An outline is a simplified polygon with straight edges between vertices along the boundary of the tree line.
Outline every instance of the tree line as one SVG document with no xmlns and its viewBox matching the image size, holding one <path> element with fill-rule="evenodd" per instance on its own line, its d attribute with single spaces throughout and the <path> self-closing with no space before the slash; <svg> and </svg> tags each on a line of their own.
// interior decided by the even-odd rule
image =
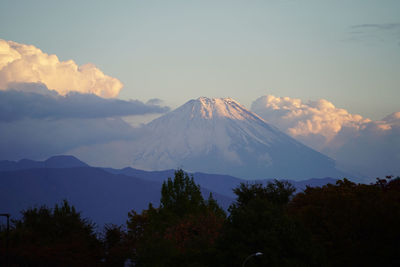
<svg viewBox="0 0 400 267">
<path fill-rule="evenodd" d="M 84 218 L 66 201 L 52 208 L 44 207 L 23 210 L 21 219 L 13 220 L 8 233 L 4 223 L 0 230 L 0 266 L 10 266 L 240 266 L 247 257 L 246 266 L 400 266 L 400 178 L 387 177 L 372 184 L 357 184 L 345 179 L 320 187 L 308 187 L 302 192 L 295 194 L 295 189 L 289 182 L 275 180 L 266 185 L 243 183 L 233 190 L 237 198 L 225 212 L 211 195 L 205 200 L 195 180 L 182 170 L 177 170 L 173 179 L 169 178 L 162 184 L 160 204 L 156 207 L 149 203 L 148 208 L 140 212 L 132 210 L 128 215 L 126 225 L 106 225 L 101 233 L 96 233 L 94 223 Z M 259 257 L 248 257 L 256 252 L 261 252 Z"/>
</svg>

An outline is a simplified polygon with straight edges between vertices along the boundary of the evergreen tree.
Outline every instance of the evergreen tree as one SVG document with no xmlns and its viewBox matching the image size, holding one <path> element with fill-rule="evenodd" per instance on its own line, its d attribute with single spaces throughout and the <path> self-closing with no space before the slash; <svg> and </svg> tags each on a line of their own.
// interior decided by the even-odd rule
<svg viewBox="0 0 400 267">
<path fill-rule="evenodd" d="M 159 208 L 155 208 L 151 205 L 140 214 L 133 211 L 128 214 L 128 233 L 135 247 L 131 251 L 133 260 L 137 266 L 209 266 L 211 257 L 215 251 L 215 243 L 218 237 L 225 218 L 225 213 L 218 205 L 210 194 L 208 200 L 204 200 L 199 186 L 195 184 L 193 177 L 189 177 L 183 170 L 176 170 L 174 179 L 169 178 L 162 184 L 160 205 Z"/>
<path fill-rule="evenodd" d="M 196 185 L 194 181 L 193 177 L 189 177 L 187 173 L 182 170 L 175 171 L 175 179 L 168 178 L 166 182 L 163 182 L 161 192 L 160 209 L 164 212 L 168 212 L 176 216 L 181 217 L 185 215 L 185 214 L 196 213 L 205 208 L 205 202 L 201 194 L 200 186 Z"/>
</svg>

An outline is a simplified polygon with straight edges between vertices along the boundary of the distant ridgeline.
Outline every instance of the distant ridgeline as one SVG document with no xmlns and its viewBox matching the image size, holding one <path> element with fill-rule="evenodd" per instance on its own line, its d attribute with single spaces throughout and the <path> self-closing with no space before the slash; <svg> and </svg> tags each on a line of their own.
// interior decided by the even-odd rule
<svg viewBox="0 0 400 267">
<path fill-rule="evenodd" d="M 51 207 L 65 199 L 82 211 L 83 215 L 89 217 L 98 224 L 111 223 L 121 224 L 125 222 L 127 212 L 133 209 L 140 211 L 147 208 L 148 203 L 158 203 L 160 196 L 159 192 L 163 181 L 174 175 L 174 170 L 154 171 L 144 171 L 131 168 L 117 169 L 92 167 L 72 156 L 55 156 L 43 161 L 36 161 L 24 159 L 17 162 L 11 161 L 0 161 L 0 211 L 11 213 L 14 217 L 18 217 L 21 210 L 38 205 L 44 204 Z M 204 196 L 208 196 L 211 191 L 214 197 L 223 208 L 227 209 L 234 199 L 233 189 L 237 187 L 241 182 L 252 182 L 227 175 L 200 173 L 192 173 L 196 183 L 200 185 Z M 306 185 L 319 186 L 329 183 L 335 183 L 337 179 L 329 178 L 322 179 L 311 179 L 300 181 L 289 181 L 299 190 L 305 189 Z M 267 180 L 257 180 L 257 182 L 266 184 Z"/>
</svg>

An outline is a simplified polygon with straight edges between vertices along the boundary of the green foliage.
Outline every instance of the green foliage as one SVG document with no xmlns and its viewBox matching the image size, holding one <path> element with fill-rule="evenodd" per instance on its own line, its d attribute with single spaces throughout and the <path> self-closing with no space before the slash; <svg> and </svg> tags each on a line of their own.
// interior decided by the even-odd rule
<svg viewBox="0 0 400 267">
<path fill-rule="evenodd" d="M 237 189 L 236 187 L 233 191 L 237 196 L 237 203 L 232 207 L 241 206 L 245 206 L 251 201 L 255 199 L 262 199 L 278 205 L 283 205 L 287 204 L 292 196 L 296 189 L 289 182 L 285 181 L 274 180 L 273 182 L 269 182 L 265 187 L 261 184 L 255 184 L 241 183 Z"/>
<path fill-rule="evenodd" d="M 179 170 L 175 172 L 175 176 L 173 180 L 170 178 L 162 184 L 161 195 L 160 208 L 166 212 L 170 212 L 177 216 L 181 217 L 188 213 L 198 212 L 200 209 L 204 208 L 205 203 L 200 190 L 200 186 L 196 185 L 192 176 L 191 179 L 183 170 Z"/>
<path fill-rule="evenodd" d="M 206 202 L 205 201 L 206 210 L 210 213 L 215 215 L 216 217 L 224 219 L 226 218 L 226 214 L 224 210 L 221 208 L 217 202 L 213 197 L 212 193 L 210 193 L 208 198 Z"/>
<path fill-rule="evenodd" d="M 100 261 L 101 255 L 101 246 L 93 230 L 94 225 L 81 217 L 80 213 L 76 212 L 75 208 L 64 201 L 61 206 L 56 205 L 53 210 L 43 206 L 39 208 L 34 208 L 26 210 L 22 212 L 22 219 L 13 221 L 13 225 L 10 234 L 10 252 L 13 264 L 25 266 L 63 266 L 92 265 Z"/>
<path fill-rule="evenodd" d="M 132 260 L 139 266 L 208 266 L 211 254 L 215 251 L 214 245 L 217 239 L 225 217 L 225 213 L 218 205 L 210 194 L 208 200 L 204 200 L 199 186 L 195 184 L 193 177 L 189 177 L 182 169 L 175 172 L 174 180 L 170 178 L 162 184 L 160 205 L 159 208 L 154 208 L 150 204 L 148 209 L 139 214 L 133 211 L 128 214 L 128 235 L 131 239 L 132 249 Z"/>
</svg>

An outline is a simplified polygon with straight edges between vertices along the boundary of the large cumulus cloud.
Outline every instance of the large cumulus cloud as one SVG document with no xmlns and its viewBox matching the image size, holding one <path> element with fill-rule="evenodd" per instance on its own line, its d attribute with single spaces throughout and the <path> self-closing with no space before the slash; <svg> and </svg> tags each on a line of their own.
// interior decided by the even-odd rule
<svg viewBox="0 0 400 267">
<path fill-rule="evenodd" d="M 263 118 L 283 131 L 307 144 L 315 149 L 320 150 L 330 145 L 330 143 L 344 127 L 358 130 L 371 121 L 356 114 L 351 114 L 344 109 L 335 107 L 334 104 L 324 99 L 314 101 L 304 102 L 300 99 L 287 97 L 276 97 L 272 95 L 267 95 L 259 98 L 252 103 L 251 110 L 259 115 Z"/>
<path fill-rule="evenodd" d="M 373 121 L 356 114 L 351 114 L 347 110 L 335 107 L 333 103 L 323 99 L 316 101 L 304 102 L 300 99 L 268 95 L 259 98 L 252 103 L 251 110 L 281 130 L 311 147 L 335 159 L 340 167 L 367 177 L 373 177 L 391 174 L 400 176 L 400 112 L 395 112 L 379 121 Z"/>
<path fill-rule="evenodd" d="M 0 90 L 6 89 L 10 83 L 44 83 L 49 89 L 57 91 L 61 95 L 65 95 L 69 92 L 73 91 L 83 93 L 89 93 L 104 97 L 116 97 L 119 93 L 123 85 L 118 79 L 105 75 L 102 71 L 92 64 L 86 64 L 79 67 L 73 60 L 64 61 L 60 61 L 56 55 L 49 55 L 32 45 L 28 45 L 0 39 Z"/>
</svg>

